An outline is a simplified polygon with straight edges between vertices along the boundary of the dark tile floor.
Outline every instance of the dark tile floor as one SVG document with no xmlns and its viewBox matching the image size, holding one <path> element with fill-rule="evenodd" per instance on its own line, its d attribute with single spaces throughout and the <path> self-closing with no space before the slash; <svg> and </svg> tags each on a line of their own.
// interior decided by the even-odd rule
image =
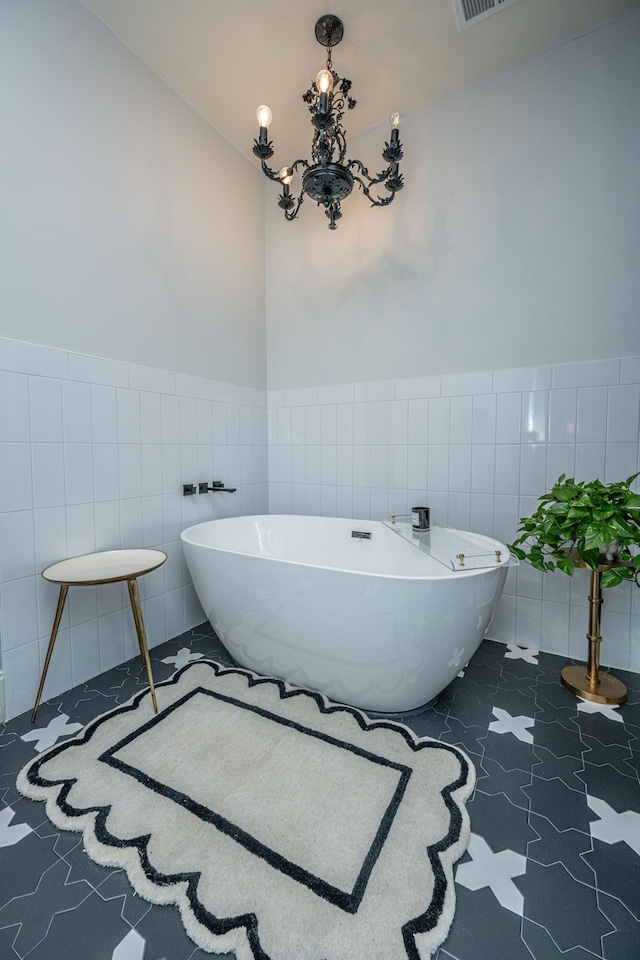
<svg viewBox="0 0 640 960">
<path fill-rule="evenodd" d="M 629 686 L 629 703 L 613 710 L 579 702 L 558 683 L 564 659 L 485 641 L 464 671 L 429 710 L 404 720 L 415 732 L 461 746 L 476 764 L 477 788 L 468 806 L 472 832 L 469 849 L 456 867 L 457 909 L 450 935 L 435 956 L 437 960 L 634 960 L 640 956 L 640 675 L 617 673 Z M 123 871 L 97 866 L 84 854 L 78 834 L 58 830 L 46 818 L 43 804 L 20 797 L 15 787 L 16 773 L 37 751 L 73 733 L 92 718 L 121 703 L 145 685 L 139 659 L 115 669 L 41 706 L 34 731 L 28 713 L 0 727 L 0 957 L 36 960 L 193 960 L 207 956 L 186 937 L 176 908 L 154 906 L 134 894 Z M 154 676 L 160 681 L 198 654 L 232 663 L 208 624 L 152 650 Z"/>
</svg>

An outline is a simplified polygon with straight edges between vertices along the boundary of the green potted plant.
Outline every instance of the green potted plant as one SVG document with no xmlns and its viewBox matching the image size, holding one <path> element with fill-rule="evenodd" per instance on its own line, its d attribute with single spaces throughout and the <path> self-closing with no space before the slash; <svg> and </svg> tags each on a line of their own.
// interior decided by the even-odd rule
<svg viewBox="0 0 640 960">
<path fill-rule="evenodd" d="M 631 492 L 630 485 L 640 474 L 637 473 L 622 482 L 606 484 L 597 479 L 589 482 L 578 482 L 562 474 L 549 492 L 540 497 L 540 505 L 532 516 L 520 519 L 519 536 L 509 548 L 519 559 L 542 571 L 558 569 L 572 576 L 577 562 L 581 561 L 594 571 L 601 564 L 612 565 L 602 573 L 601 587 L 612 587 L 625 580 L 634 581 L 640 587 L 640 555 L 633 548 L 640 548 L 640 495 Z"/>
</svg>

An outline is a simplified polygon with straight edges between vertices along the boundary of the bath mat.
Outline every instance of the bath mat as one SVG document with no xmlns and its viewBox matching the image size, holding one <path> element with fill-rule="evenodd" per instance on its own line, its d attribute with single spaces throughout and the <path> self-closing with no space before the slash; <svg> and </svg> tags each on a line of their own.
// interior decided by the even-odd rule
<svg viewBox="0 0 640 960">
<path fill-rule="evenodd" d="M 405 726 L 386 720 L 369 720 L 360 711 L 333 703 L 322 696 L 243 670 L 199 660 L 156 687 L 159 713 L 154 716 L 147 691 L 92 722 L 77 736 L 42 753 L 19 773 L 18 788 L 27 797 L 46 801 L 47 816 L 59 827 L 83 832 L 86 852 L 99 864 L 125 868 L 135 891 L 153 903 L 178 905 L 187 934 L 206 952 L 234 952 L 239 960 L 424 960 L 444 939 L 452 922 L 455 902 L 452 866 L 468 846 L 469 828 L 464 802 L 473 788 L 476 773 L 466 755 L 450 745 L 416 738 Z"/>
</svg>

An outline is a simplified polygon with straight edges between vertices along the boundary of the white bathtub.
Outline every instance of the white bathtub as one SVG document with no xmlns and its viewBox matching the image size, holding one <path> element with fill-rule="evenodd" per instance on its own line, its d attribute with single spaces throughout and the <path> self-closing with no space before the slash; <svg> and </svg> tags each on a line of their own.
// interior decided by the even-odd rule
<svg viewBox="0 0 640 960">
<path fill-rule="evenodd" d="M 454 678 L 480 645 L 502 592 L 509 553 L 505 546 L 488 538 L 475 538 L 490 551 L 502 550 L 502 562 L 488 568 L 453 572 L 379 522 L 289 515 L 283 516 L 245 516 L 202 523 L 186 529 L 181 535 L 188 567 L 205 614 L 232 656 L 244 667 L 327 695 L 335 700 L 378 712 L 400 713 L 415 710 L 437 696 Z M 372 533 L 371 540 L 353 539 L 352 529 Z"/>
</svg>

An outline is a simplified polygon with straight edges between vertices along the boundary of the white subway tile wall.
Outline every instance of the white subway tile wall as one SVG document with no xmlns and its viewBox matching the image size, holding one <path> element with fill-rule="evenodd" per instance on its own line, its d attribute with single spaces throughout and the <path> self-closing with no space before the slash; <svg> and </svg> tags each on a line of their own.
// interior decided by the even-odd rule
<svg viewBox="0 0 640 960">
<path fill-rule="evenodd" d="M 41 579 L 40 571 L 55 560 L 89 551 L 142 545 L 166 550 L 168 563 L 140 583 L 151 646 L 204 620 L 183 560 L 179 532 L 191 523 L 223 516 L 267 512 L 272 512 L 379 519 L 426 501 L 434 518 L 510 542 L 515 534 L 519 517 L 536 509 L 537 499 L 562 472 L 583 479 L 618 480 L 639 470 L 640 357 L 450 376 L 354 383 L 267 392 L 0 339 L 0 593 L 2 665 L 6 680 L 7 716 L 14 716 L 32 705 L 57 600 L 57 588 Z M 492 638 L 585 659 L 588 576 L 541 575 L 525 565 L 510 573 L 491 633 Z M 52 696 L 135 654 L 137 647 L 126 594 L 118 587 L 71 591 L 44 696 Z M 608 665 L 640 671 L 640 590 L 623 585 L 605 593 L 602 660 Z M 182 484 L 219 478 L 239 489 L 236 495 L 182 497 Z"/>
<path fill-rule="evenodd" d="M 640 408 L 640 357 L 448 376 L 321 386 L 314 390 L 269 391 L 269 511 L 373 519 L 407 512 L 415 503 L 430 505 L 433 520 L 458 525 L 509 543 L 515 537 L 519 518 L 536 510 L 538 499 L 563 472 L 580 480 L 617 481 L 640 470 L 639 451 Z M 586 659 L 588 575 L 582 570 L 571 580 L 563 574 L 540 574 L 523 564 L 508 577 L 504 595 L 489 633 L 494 639 Z M 602 661 L 609 666 L 640 671 L 640 590 L 624 585 L 604 592 Z"/>
<path fill-rule="evenodd" d="M 57 603 L 58 588 L 42 580 L 40 572 L 54 561 L 91 551 L 144 546 L 165 550 L 168 563 L 139 582 L 150 647 L 205 620 L 183 561 L 180 531 L 192 523 L 226 516 L 267 512 L 267 395 L 264 391 L 0 339 L 0 666 L 4 669 L 7 718 L 32 707 Z M 135 655 L 137 646 L 127 593 L 118 586 L 71 589 L 44 694 L 51 697 Z M 301 443 L 305 432 L 296 420 L 296 441 L 292 435 L 290 409 L 273 448 L 283 475 L 291 471 L 291 441 Z M 236 494 L 182 496 L 182 483 L 219 480 L 237 488 Z M 319 501 L 335 510 L 335 436 L 332 450 L 315 482 L 333 481 L 333 494 Z M 314 390 L 299 395 L 304 402 L 317 397 Z"/>
</svg>

